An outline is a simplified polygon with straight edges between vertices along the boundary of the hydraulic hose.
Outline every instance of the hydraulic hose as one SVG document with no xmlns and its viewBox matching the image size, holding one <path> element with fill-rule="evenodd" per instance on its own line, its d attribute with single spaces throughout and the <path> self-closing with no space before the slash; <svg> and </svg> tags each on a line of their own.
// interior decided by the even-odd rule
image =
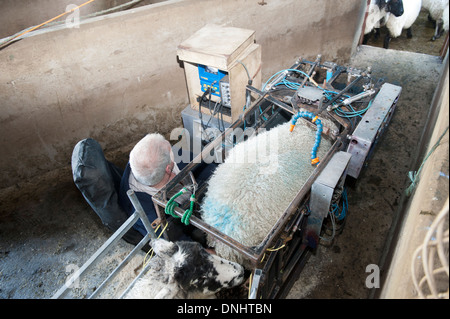
<svg viewBox="0 0 450 319">
<path fill-rule="evenodd" d="M 323 126 L 320 119 L 315 115 L 311 112 L 304 111 L 300 111 L 300 112 L 293 116 L 291 123 L 290 129 L 291 133 L 295 127 L 297 121 L 300 117 L 304 118 L 308 118 L 312 121 L 311 122 L 316 124 L 317 128 L 315 139 L 315 143 L 311 151 L 311 164 L 314 165 L 319 163 L 320 161 L 318 157 L 317 156 L 317 151 L 321 141 L 321 135 L 323 130 Z"/>
</svg>

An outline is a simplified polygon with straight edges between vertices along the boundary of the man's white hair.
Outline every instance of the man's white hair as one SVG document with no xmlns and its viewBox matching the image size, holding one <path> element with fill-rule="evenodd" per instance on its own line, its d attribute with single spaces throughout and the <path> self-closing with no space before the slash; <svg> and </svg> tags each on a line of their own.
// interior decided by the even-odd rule
<svg viewBox="0 0 450 319">
<path fill-rule="evenodd" d="M 136 144 L 130 153 L 130 165 L 132 173 L 138 182 L 145 185 L 149 185 L 149 186 L 158 184 L 164 177 L 166 167 L 171 163 L 171 149 L 170 144 L 161 134 L 155 133 L 148 134 Z"/>
</svg>

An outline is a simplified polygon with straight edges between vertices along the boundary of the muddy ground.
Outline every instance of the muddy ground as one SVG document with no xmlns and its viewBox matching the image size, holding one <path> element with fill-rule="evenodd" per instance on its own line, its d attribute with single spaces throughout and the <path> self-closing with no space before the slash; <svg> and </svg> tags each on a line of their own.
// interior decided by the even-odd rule
<svg viewBox="0 0 450 319">
<path fill-rule="evenodd" d="M 415 160 L 417 148 L 442 65 L 437 56 L 444 40 L 429 42 L 433 29 L 423 12 L 414 29 L 415 38 L 407 40 L 405 34 L 391 42 L 391 50 L 367 46 L 361 46 L 349 65 L 362 68 L 372 66 L 374 76 L 383 77 L 389 82 L 403 87 L 403 91 L 389 128 L 381 140 L 369 165 L 349 192 L 349 214 L 343 233 L 336 238 L 332 246 L 320 246 L 317 252 L 309 260 L 288 298 L 369 298 L 373 292 L 365 287 L 366 272 L 365 267 L 369 264 L 378 264 L 383 253 L 389 232 L 398 215 L 403 193 L 408 184 L 407 174 Z M 70 168 L 70 159 L 67 159 L 67 167 L 31 181 L 0 192 L 0 298 L 50 298 L 64 283 L 67 277 L 76 267 L 80 267 L 111 235 L 85 201 L 73 183 Z M 123 258 L 133 247 L 122 241 L 116 251 L 104 258 L 98 268 L 93 271 L 87 283 L 81 282 L 69 297 L 83 298 L 92 293 L 101 280 L 101 274 L 111 271 L 119 258 Z M 119 165 L 125 165 L 130 145 L 114 152 L 105 151 L 108 159 Z M 130 267 L 127 273 L 134 276 L 140 266 L 142 255 Z M 370 45 L 381 46 L 380 42 L 370 41 Z"/>
</svg>

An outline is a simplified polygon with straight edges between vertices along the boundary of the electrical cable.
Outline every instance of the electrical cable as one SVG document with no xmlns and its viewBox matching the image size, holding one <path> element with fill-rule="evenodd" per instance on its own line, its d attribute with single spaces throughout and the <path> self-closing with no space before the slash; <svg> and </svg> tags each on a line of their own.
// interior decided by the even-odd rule
<svg viewBox="0 0 450 319">
<path fill-rule="evenodd" d="M 143 264 L 143 269 L 148 264 L 153 257 L 154 253 L 152 246 L 149 251 L 148 251 L 144 257 Z M 160 238 L 165 231 L 169 224 L 170 223 L 166 223 L 166 224 L 157 238 L 158 239 Z M 155 229 L 155 233 L 157 232 L 161 225 L 157 225 L 159 226 Z M 146 262 L 147 257 L 151 252 L 150 259 L 147 261 Z"/>
<path fill-rule="evenodd" d="M 290 72 L 295 72 L 299 73 L 304 76 L 311 80 L 311 77 L 306 74 L 305 72 L 295 69 L 286 69 L 277 72 L 270 77 L 265 83 L 262 87 L 262 91 L 265 91 L 265 89 L 268 83 L 276 76 L 284 72 L 286 72 L 285 76 L 281 80 L 285 79 L 285 78 L 289 71 Z M 275 83 L 274 85 L 276 85 Z"/>
<path fill-rule="evenodd" d="M 418 170 L 416 171 L 410 171 L 408 172 L 408 176 L 411 182 L 411 185 L 405 190 L 406 196 L 410 196 L 413 191 L 414 190 L 419 179 L 419 176 L 424 165 L 427 160 L 439 145 L 442 139 L 445 135 L 447 132 L 449 128 L 449 126 L 448 125 L 437 141 L 430 150 L 422 162 Z"/>
<path fill-rule="evenodd" d="M 187 187 L 183 187 L 180 191 L 171 197 L 167 203 L 165 209 L 165 213 L 175 218 L 180 218 L 174 211 L 175 207 L 177 207 L 180 205 L 174 200 L 189 190 L 188 189 Z M 195 192 L 193 192 L 190 197 L 190 205 L 188 209 L 186 210 L 181 218 L 181 222 L 186 225 L 189 225 L 190 218 L 193 212 L 194 205 L 195 201 Z"/>
<path fill-rule="evenodd" d="M 336 224 L 335 217 L 334 213 L 330 212 L 328 212 L 329 217 L 332 224 L 332 235 L 328 238 L 321 236 L 319 236 L 320 239 L 327 242 L 331 242 L 334 238 L 336 234 Z"/>
<path fill-rule="evenodd" d="M 371 100 L 366 108 L 361 110 L 355 110 L 350 103 L 348 106 L 352 111 L 344 111 L 340 106 L 334 110 L 335 114 L 341 117 L 349 119 L 353 117 L 361 117 L 370 107 L 373 100 Z M 291 90 L 298 90 L 301 86 L 301 84 L 287 80 L 287 72 L 284 77 L 279 82 L 274 84 L 272 87 L 283 86 Z M 279 71 L 270 77 L 268 81 L 263 85 L 262 90 L 264 91 L 268 83 L 276 76 L 282 73 L 287 71 L 291 72 L 297 72 L 311 80 L 313 79 L 304 72 L 296 69 L 288 69 Z M 317 85 L 316 83 L 312 82 L 316 87 L 324 91 L 324 95 L 329 101 L 332 100 L 332 95 L 337 95 L 340 93 L 328 90 L 327 90 Z M 350 98 L 350 95 L 341 94 L 343 95 L 333 102 L 333 105 L 343 102 L 339 98 L 343 100 L 345 98 Z M 350 119 L 350 123 L 353 125 Z"/>
<path fill-rule="evenodd" d="M 200 123 L 204 132 L 206 129 L 203 122 L 202 113 L 201 111 L 202 103 L 208 93 L 210 89 L 211 88 L 207 88 L 201 97 L 199 101 L 199 115 Z"/>
<path fill-rule="evenodd" d="M 248 80 L 248 84 L 251 85 L 252 83 L 252 78 L 251 78 L 248 70 L 245 64 L 239 60 L 236 60 L 236 62 L 240 63 L 244 68 L 247 74 Z"/>
<path fill-rule="evenodd" d="M 216 118 L 217 120 L 217 127 L 220 132 L 223 132 L 225 129 L 225 124 L 223 118 L 223 107 L 224 107 L 221 101 L 222 100 L 217 101 L 214 106 L 215 107 L 211 108 L 211 89 L 209 88 L 205 91 L 200 99 L 199 104 L 199 117 L 202 128 L 205 133 L 206 129 L 210 127 L 210 125 L 212 118 Z M 202 105 L 202 101 L 204 101 L 207 94 L 209 94 L 208 107 L 208 109 L 210 113 L 210 117 L 206 124 L 203 121 L 201 109 Z M 218 113 L 220 116 L 215 117 Z"/>
<path fill-rule="evenodd" d="M 1 49 L 10 43 L 22 36 L 39 28 L 50 23 L 51 22 L 67 14 L 79 9 L 80 8 L 96 0 L 89 0 L 84 3 L 70 10 L 60 14 L 59 15 L 44 22 L 36 26 L 28 28 L 15 34 L 8 39 L 1 43 L 0 44 L 0 49 Z"/>
<path fill-rule="evenodd" d="M 332 100 L 334 95 L 338 95 L 339 93 L 325 89 L 321 87 L 310 78 L 305 72 L 295 69 L 286 69 L 278 72 L 271 76 L 268 81 L 264 84 L 262 90 L 264 91 L 268 83 L 275 77 L 280 74 L 284 72 L 286 73 L 283 78 L 280 79 L 278 83 L 273 84 L 272 90 L 279 90 L 283 89 L 294 90 L 296 91 L 301 88 L 301 84 L 299 83 L 288 80 L 288 75 L 290 71 L 296 72 L 308 78 L 313 85 L 319 89 L 324 90 L 324 95 L 328 101 Z M 370 107 L 373 100 L 371 100 L 366 108 L 361 110 L 355 110 L 351 104 L 347 105 L 350 111 L 343 110 L 341 106 L 334 109 L 335 114 L 349 122 L 350 126 L 354 128 L 355 124 L 353 118 L 357 117 L 362 118 L 362 116 Z M 331 104 L 333 105 L 339 105 L 345 98 L 349 98 L 350 95 L 343 94 Z M 261 109 L 260 112 L 261 115 Z"/>
<path fill-rule="evenodd" d="M 331 229 L 332 233 L 330 237 L 328 238 L 322 236 L 318 236 L 323 240 L 329 242 L 333 240 L 337 233 L 339 233 L 343 226 L 343 223 L 347 215 L 348 209 L 348 204 L 347 191 L 345 186 L 341 194 L 340 201 L 342 205 L 342 209 L 341 210 L 338 203 L 333 203 L 328 213 L 332 225 Z M 326 227 L 324 223 L 324 229 L 330 230 L 330 228 Z M 338 222 L 342 224 L 338 229 Z"/>
<path fill-rule="evenodd" d="M 416 249 L 413 254 L 411 261 L 411 273 L 413 283 L 419 298 L 448 299 L 449 295 L 448 283 L 449 271 L 448 255 L 449 233 L 448 225 L 449 203 L 448 197 L 446 202 L 430 226 L 421 244 Z M 421 267 L 416 267 L 416 263 L 418 263 Z M 428 289 L 423 286 L 427 283 Z M 447 228 L 444 232 L 444 227 Z"/>
</svg>

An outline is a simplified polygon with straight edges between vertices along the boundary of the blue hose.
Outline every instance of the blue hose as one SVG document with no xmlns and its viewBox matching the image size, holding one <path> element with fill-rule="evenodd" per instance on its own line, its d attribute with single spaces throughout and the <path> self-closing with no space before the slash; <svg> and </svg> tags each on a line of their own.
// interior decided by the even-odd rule
<svg viewBox="0 0 450 319">
<path fill-rule="evenodd" d="M 311 112 L 303 111 L 299 112 L 293 116 L 291 123 L 290 131 L 292 132 L 295 126 L 297 121 L 300 117 L 304 118 L 308 118 L 314 123 L 316 123 L 317 129 L 315 139 L 315 143 L 311 151 L 311 163 L 312 165 L 317 164 L 319 163 L 319 159 L 317 156 L 317 151 L 320 145 L 322 135 L 321 135 L 323 130 L 323 126 L 320 119 Z"/>
</svg>

